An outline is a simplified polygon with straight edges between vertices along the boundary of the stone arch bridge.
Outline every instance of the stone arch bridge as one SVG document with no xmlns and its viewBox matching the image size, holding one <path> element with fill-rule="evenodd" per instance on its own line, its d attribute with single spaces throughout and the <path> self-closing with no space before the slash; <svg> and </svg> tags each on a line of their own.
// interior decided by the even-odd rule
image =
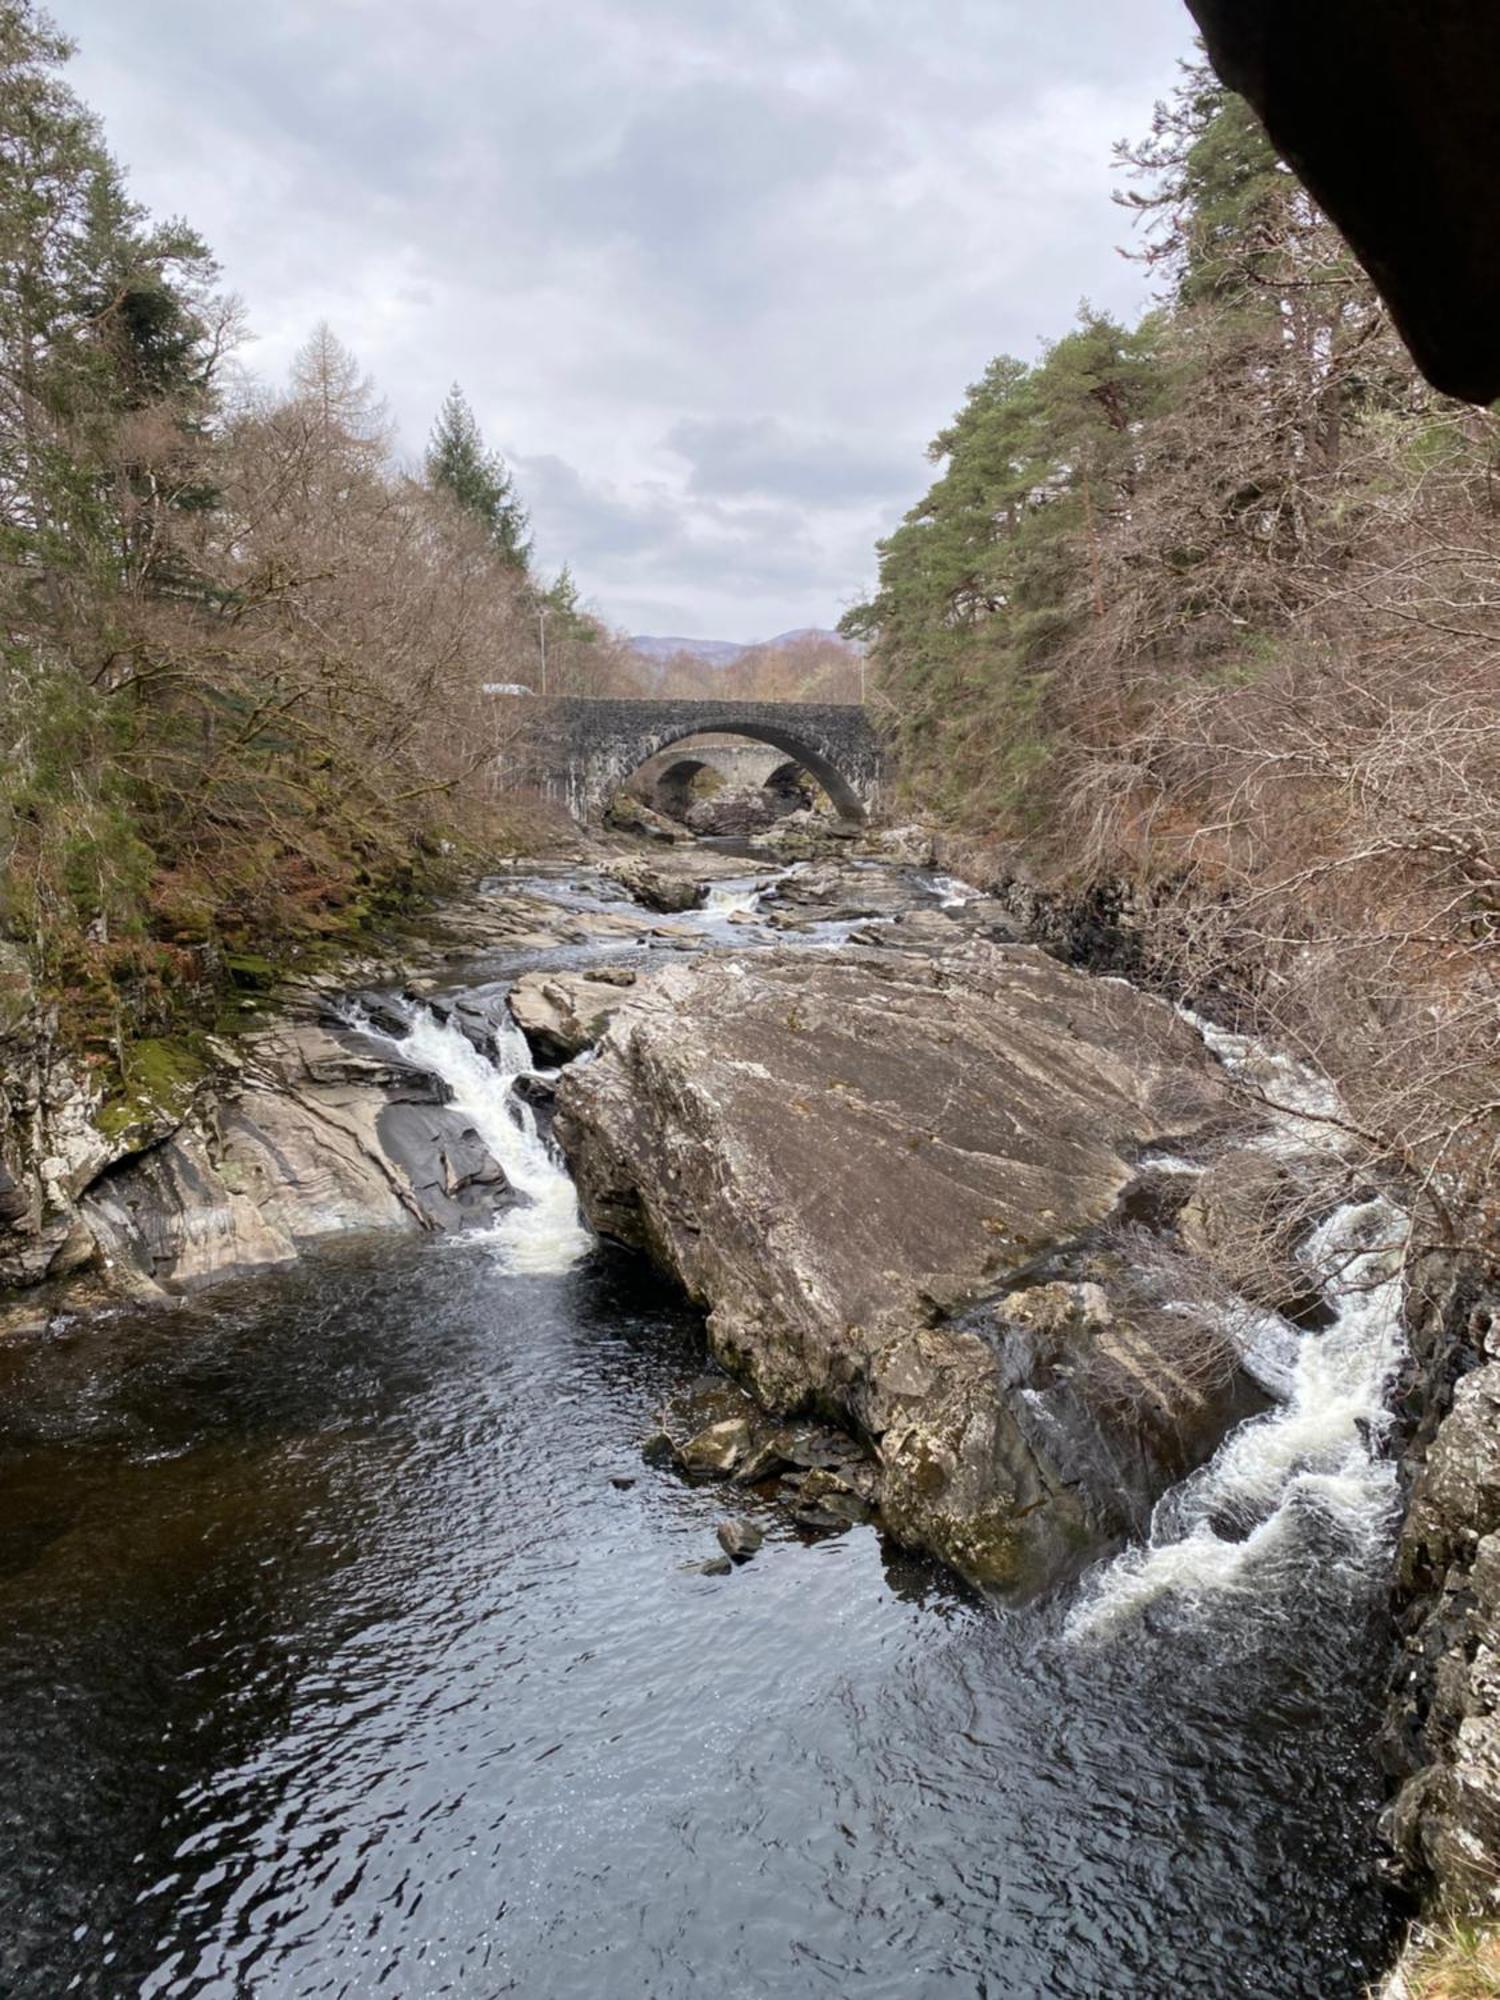
<svg viewBox="0 0 1500 2000">
<path fill-rule="evenodd" d="M 812 774 L 843 817 L 861 821 L 879 808 L 884 758 L 866 709 L 856 704 L 597 698 L 575 697 L 549 701 L 541 741 L 535 748 L 543 789 L 584 823 L 599 819 L 611 799 L 641 766 L 677 741 L 707 733 L 745 738 L 771 747 Z"/>
</svg>

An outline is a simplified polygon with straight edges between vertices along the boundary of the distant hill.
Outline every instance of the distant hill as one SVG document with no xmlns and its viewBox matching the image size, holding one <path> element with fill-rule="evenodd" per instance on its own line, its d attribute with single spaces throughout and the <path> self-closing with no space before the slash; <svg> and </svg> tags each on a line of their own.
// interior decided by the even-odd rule
<svg viewBox="0 0 1500 2000">
<path fill-rule="evenodd" d="M 715 666 L 730 666 L 747 650 L 744 645 L 734 642 L 695 639 L 671 636 L 635 635 L 628 642 L 632 649 L 643 658 L 660 663 L 679 655 L 687 655 Z"/>
<path fill-rule="evenodd" d="M 751 650 L 767 650 L 810 640 L 825 642 L 844 647 L 849 645 L 836 632 L 821 628 L 807 627 L 786 631 L 764 641 L 752 642 L 735 642 L 674 636 L 634 635 L 627 642 L 641 658 L 660 664 L 682 653 L 714 667 L 729 667 Z"/>
</svg>

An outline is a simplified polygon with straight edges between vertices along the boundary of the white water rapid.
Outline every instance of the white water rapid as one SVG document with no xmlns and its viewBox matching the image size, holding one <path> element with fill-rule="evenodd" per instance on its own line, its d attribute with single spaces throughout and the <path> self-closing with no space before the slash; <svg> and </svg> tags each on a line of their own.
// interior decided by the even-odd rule
<svg viewBox="0 0 1500 2000">
<path fill-rule="evenodd" d="M 1377 1454 L 1391 1423 L 1384 1396 L 1403 1352 L 1400 1263 L 1407 1221 L 1395 1206 L 1378 1199 L 1344 1206 L 1328 1217 L 1304 1248 L 1303 1260 L 1322 1280 L 1336 1317 L 1324 1331 L 1298 1333 L 1288 1327 L 1285 1403 L 1233 1431 L 1206 1466 L 1162 1497 L 1153 1514 L 1148 1540 L 1112 1561 L 1085 1591 L 1069 1622 L 1073 1637 L 1097 1634 L 1153 1601 L 1174 1594 L 1188 1601 L 1228 1591 L 1253 1589 L 1294 1568 L 1320 1524 L 1337 1530 L 1343 1559 L 1359 1563 L 1382 1547 L 1397 1499 L 1395 1463 Z"/>
<path fill-rule="evenodd" d="M 1188 1613 L 1207 1597 L 1262 1589 L 1308 1560 L 1325 1560 L 1329 1528 L 1335 1534 L 1338 1562 L 1360 1566 L 1384 1548 L 1397 1505 L 1397 1467 L 1381 1450 L 1393 1422 L 1385 1400 L 1405 1349 L 1401 1268 L 1408 1218 L 1384 1197 L 1344 1204 L 1325 1219 L 1298 1253 L 1333 1316 L 1324 1329 L 1300 1331 L 1278 1316 L 1243 1305 L 1236 1328 L 1249 1370 L 1280 1398 L 1277 1407 L 1233 1431 L 1209 1462 L 1157 1502 L 1146 1542 L 1116 1557 L 1088 1582 L 1068 1622 L 1071 1637 L 1098 1636 L 1157 1600 L 1173 1600 Z M 1277 1109 L 1265 1146 L 1291 1152 L 1338 1146 L 1340 1101 L 1327 1081 L 1294 1060 L 1182 1010 L 1214 1053 Z"/>
<path fill-rule="evenodd" d="M 932 889 L 939 899 L 940 907 L 947 909 L 960 908 L 980 899 L 983 892 L 969 883 L 951 875 L 937 874 L 932 879 Z"/>
<path fill-rule="evenodd" d="M 705 917 L 724 921 L 733 916 L 753 914 L 757 910 L 765 884 L 757 882 L 730 881 L 711 885 L 702 912 Z"/>
<path fill-rule="evenodd" d="M 457 1027 L 442 1021 L 426 1006 L 408 1006 L 409 1034 L 399 1039 L 382 1035 L 406 1060 L 444 1080 L 454 1107 L 465 1115 L 523 1203 L 506 1211 L 485 1235 L 497 1248 L 507 1269 L 520 1275 L 551 1275 L 567 1271 L 589 1251 L 592 1241 L 583 1223 L 573 1182 L 537 1126 L 533 1109 L 513 1092 L 514 1081 L 534 1068 L 524 1035 L 508 1020 L 493 1028 L 493 1059 L 482 1054 Z M 362 1032 L 379 1034 L 367 1021 L 359 1022 Z"/>
</svg>

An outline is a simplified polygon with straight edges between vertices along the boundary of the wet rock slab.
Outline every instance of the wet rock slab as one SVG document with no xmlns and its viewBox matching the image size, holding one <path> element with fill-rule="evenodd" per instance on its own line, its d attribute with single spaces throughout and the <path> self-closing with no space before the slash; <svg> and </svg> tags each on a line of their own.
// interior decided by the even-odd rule
<svg viewBox="0 0 1500 2000">
<path fill-rule="evenodd" d="M 313 1020 L 288 1020 L 245 1040 L 236 1084 L 208 1111 L 183 1123 L 160 1143 L 98 1177 L 82 1200 L 81 1212 L 111 1271 L 128 1288 L 187 1290 L 219 1278 L 295 1259 L 303 1245 L 361 1230 L 454 1228 L 489 1219 L 512 1197 L 504 1176 L 463 1112 L 447 1103 L 440 1083 L 360 1035 L 340 1033 Z"/>
<path fill-rule="evenodd" d="M 1089 979 L 1028 948 L 972 943 L 937 958 L 863 948 L 810 957 L 779 951 L 677 964 L 632 992 L 587 1068 L 566 1074 L 558 1095 L 558 1128 L 594 1226 L 657 1257 L 707 1307 L 713 1351 L 771 1413 L 835 1418 L 873 1444 L 880 1464 L 874 1504 L 897 1537 L 936 1553 L 975 1582 L 1029 1590 L 1137 1526 L 1153 1495 L 1207 1455 L 1246 1406 L 1236 1355 L 1227 1343 L 1190 1361 L 1122 1298 L 1107 1314 L 1055 1315 L 1043 1325 L 972 1309 L 1020 1291 L 1047 1260 L 1107 1222 L 1134 1181 L 1143 1150 L 1182 1148 L 1233 1123 L 1226 1090 L 1196 1035 L 1164 1005 L 1120 983 Z"/>
</svg>

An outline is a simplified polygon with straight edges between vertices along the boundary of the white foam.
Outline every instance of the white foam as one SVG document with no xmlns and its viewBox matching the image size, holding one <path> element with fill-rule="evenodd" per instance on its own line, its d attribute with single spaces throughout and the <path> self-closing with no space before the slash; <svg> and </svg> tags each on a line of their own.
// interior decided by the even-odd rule
<svg viewBox="0 0 1500 2000">
<path fill-rule="evenodd" d="M 1329 1080 L 1308 1065 L 1251 1037 L 1226 1030 L 1187 1008 L 1179 1007 L 1177 1013 L 1199 1033 L 1205 1044 L 1237 1080 L 1252 1088 L 1276 1115 L 1273 1130 L 1261 1143 L 1276 1151 L 1336 1150 L 1343 1137 L 1339 1122 L 1343 1108 L 1337 1092 Z"/>
<path fill-rule="evenodd" d="M 532 1108 L 513 1093 L 515 1080 L 532 1072 L 529 1048 L 519 1028 L 507 1020 L 493 1028 L 493 1057 L 486 1056 L 459 1030 L 424 1006 L 406 1005 L 410 1031 L 400 1039 L 380 1034 L 367 1020 L 359 1023 L 361 1030 L 393 1043 L 405 1059 L 442 1079 L 450 1091 L 452 1105 L 471 1121 L 477 1134 L 523 1202 L 507 1210 L 481 1238 L 495 1245 L 507 1269 L 523 1275 L 552 1275 L 571 1269 L 589 1250 L 593 1242 L 582 1221 L 573 1183 L 554 1151 L 538 1129 Z"/>
<path fill-rule="evenodd" d="M 1404 1350 L 1400 1265 L 1407 1220 L 1391 1203 L 1379 1198 L 1340 1207 L 1313 1235 L 1301 1254 L 1334 1312 L 1332 1324 L 1262 1357 L 1284 1378 L 1286 1400 L 1279 1408 L 1234 1430 L 1207 1465 L 1162 1497 L 1154 1511 L 1148 1539 L 1105 1566 L 1086 1587 L 1068 1622 L 1071 1637 L 1096 1636 L 1156 1600 L 1173 1597 L 1188 1608 L 1219 1593 L 1268 1585 L 1272 1575 L 1307 1554 L 1313 1527 L 1335 1530 L 1349 1562 L 1367 1562 L 1384 1549 L 1396 1501 L 1395 1466 L 1379 1454 L 1392 1422 L 1384 1400 Z"/>
<path fill-rule="evenodd" d="M 983 891 L 954 876 L 938 874 L 932 878 L 932 890 L 936 893 L 943 908 L 959 908 L 982 897 Z"/>
<path fill-rule="evenodd" d="M 765 885 L 755 882 L 731 881 L 711 885 L 702 912 L 705 917 L 722 921 L 735 915 L 753 914 L 758 908 Z"/>
</svg>

